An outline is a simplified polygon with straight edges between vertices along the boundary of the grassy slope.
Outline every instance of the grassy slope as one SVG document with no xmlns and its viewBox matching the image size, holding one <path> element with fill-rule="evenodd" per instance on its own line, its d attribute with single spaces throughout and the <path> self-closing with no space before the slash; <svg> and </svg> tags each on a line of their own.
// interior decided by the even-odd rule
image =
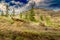
<svg viewBox="0 0 60 40">
<path fill-rule="evenodd" d="M 47 14 L 45 15 L 45 13 L 50 13 L 50 12 L 54 14 L 53 12 L 46 10 L 43 9 L 43 10 L 37 9 L 35 10 L 35 13 L 38 13 L 38 10 L 39 10 L 39 15 L 41 13 L 41 15 L 44 15 L 45 18 L 46 18 L 46 16 L 49 16 L 49 18 L 51 18 L 52 23 L 54 23 L 52 25 L 49 24 L 51 26 L 48 26 L 46 25 L 45 27 L 44 25 L 40 24 L 40 22 L 29 22 L 29 23 L 20 22 L 20 21 L 14 21 L 9 17 L 0 16 L 0 40 L 60 40 L 60 27 L 59 27 L 59 24 L 60 24 L 59 22 L 60 22 L 59 20 L 60 20 L 59 18 L 60 18 L 60 17 L 57 16 L 53 17 L 53 15 L 51 16 L 51 14 Z M 45 22 L 46 21 L 46 19 L 44 19 L 45 21 L 42 21 Z M 26 12 L 29 13 L 29 12 Z M 47 22 L 48 23 L 49 21 Z M 46 30 L 47 27 L 47 30 Z M 38 17 L 40 17 L 38 16 Z M 56 20 L 56 19 L 58 19 Z M 47 11 L 48 11 L 48 12 Z M 37 17 L 37 16 L 36 17 Z M 51 17 L 50 16 L 51 16 Z M 39 18 L 38 18 L 39 19 Z M 54 25 L 53 25 L 54 24 Z"/>
<path fill-rule="evenodd" d="M 51 29 L 45 30 L 45 27 L 41 27 L 37 26 L 39 24 L 36 25 L 34 22 L 32 26 L 31 22 L 30 24 L 19 22 L 14 21 L 8 17 L 0 17 L 0 40 L 59 40 L 60 38 L 60 31 L 55 30 L 57 31 L 53 30 L 55 29 Z M 19 23 L 20 23 L 20 24 L 19 25 Z M 25 25 L 24 26 L 24 24 L 25 24 Z M 26 26 L 26 24 L 27 24 L 27 25 Z M 31 25 L 31 26 L 30 27 L 30 25 Z M 36 26 L 38 27 L 35 27 Z"/>
</svg>

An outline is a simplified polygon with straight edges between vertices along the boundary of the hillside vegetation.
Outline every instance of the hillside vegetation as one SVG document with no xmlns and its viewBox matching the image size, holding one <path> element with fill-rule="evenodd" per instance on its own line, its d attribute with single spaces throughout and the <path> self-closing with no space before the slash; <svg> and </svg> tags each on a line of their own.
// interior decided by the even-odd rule
<svg viewBox="0 0 60 40">
<path fill-rule="evenodd" d="M 10 15 L 10 14 L 7 15 L 1 14 L 0 19 L 0 40 L 60 40 L 60 16 L 59 12 L 56 12 L 52 10 L 42 9 L 43 8 L 39 9 L 32 9 L 28 11 L 20 13 L 20 14 L 15 15 L 15 13 Z"/>
</svg>

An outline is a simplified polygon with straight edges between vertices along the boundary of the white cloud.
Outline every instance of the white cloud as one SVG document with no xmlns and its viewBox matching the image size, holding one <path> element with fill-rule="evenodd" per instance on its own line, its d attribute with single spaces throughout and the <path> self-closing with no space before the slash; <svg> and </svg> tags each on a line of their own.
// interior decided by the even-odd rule
<svg viewBox="0 0 60 40">
<path fill-rule="evenodd" d="M 20 4 L 19 0 L 18 2 L 14 1 L 12 1 L 10 2 L 17 5 L 18 4 Z"/>
<path fill-rule="evenodd" d="M 18 13 L 23 12 L 21 11 L 25 11 L 31 9 L 31 3 L 33 3 L 33 1 L 36 3 L 42 2 L 42 0 L 37 0 L 39 1 L 35 0 L 32 0 L 34 1 L 30 0 L 25 6 L 21 7 L 15 8 L 15 12 Z M 19 3 L 18 1 L 17 3 Z M 21 3 L 20 2 L 20 4 L 21 4 Z"/>
<path fill-rule="evenodd" d="M 45 7 L 50 6 L 48 5 L 52 3 L 48 3 L 48 4 L 44 2 L 49 2 L 49 0 L 48 1 L 46 0 L 31 0 L 25 5 L 24 4 L 20 2 L 15 2 L 14 0 L 10 1 L 15 4 L 17 5 L 20 4 L 18 5 L 23 5 L 25 6 L 21 7 L 15 8 L 15 5 L 14 6 L 10 6 L 9 9 L 10 9 L 9 13 L 12 13 L 14 7 L 15 9 L 15 13 L 19 13 L 23 11 L 25 11 L 31 9 L 31 5 L 34 1 L 36 4 L 35 6 Z M 6 7 L 5 7 L 4 3 L 0 3 L 0 10 L 3 10 L 5 12 L 6 11 Z"/>
<path fill-rule="evenodd" d="M 36 2 L 35 3 L 41 2 L 45 0 L 32 0 Z"/>
<path fill-rule="evenodd" d="M 31 0 L 31 1 L 30 1 L 25 5 L 22 7 L 15 8 L 15 7 L 16 6 L 11 6 L 9 7 L 10 11 L 8 11 L 12 13 L 14 7 L 15 9 L 16 14 L 17 13 L 21 13 L 19 12 L 25 11 L 31 8 L 30 4 L 31 6 L 31 3 L 33 3 L 32 0 Z M 0 10 L 3 10 L 5 12 L 6 11 L 6 7 L 5 7 L 4 3 L 0 3 Z M 23 5 L 23 3 L 17 2 L 16 2 L 13 0 L 11 2 L 17 5 L 19 5 L 17 4 Z M 36 1 L 38 0 L 34 0 L 33 1 L 35 1 L 35 3 L 41 2 L 41 0 Z"/>
<path fill-rule="evenodd" d="M 13 3 L 15 3 L 15 1 L 10 1 Z"/>
<path fill-rule="evenodd" d="M 5 11 L 6 9 L 6 7 L 4 3 L 1 3 L 0 6 L 0 10 L 1 10 Z"/>
<path fill-rule="evenodd" d="M 20 4 L 19 0 L 18 2 L 15 2 L 16 5 Z"/>
</svg>

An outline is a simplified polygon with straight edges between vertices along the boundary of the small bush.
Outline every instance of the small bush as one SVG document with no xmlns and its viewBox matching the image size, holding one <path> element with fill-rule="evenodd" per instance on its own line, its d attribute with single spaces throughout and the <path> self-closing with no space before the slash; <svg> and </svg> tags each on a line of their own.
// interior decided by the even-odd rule
<svg viewBox="0 0 60 40">
<path fill-rule="evenodd" d="M 8 20 L 12 25 L 14 22 L 11 18 L 10 20 Z"/>
</svg>

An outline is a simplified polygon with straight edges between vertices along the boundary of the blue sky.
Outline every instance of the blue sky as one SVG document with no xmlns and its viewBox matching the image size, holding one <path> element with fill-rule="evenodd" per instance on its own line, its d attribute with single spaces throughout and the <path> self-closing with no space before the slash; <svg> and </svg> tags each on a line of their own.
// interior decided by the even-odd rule
<svg viewBox="0 0 60 40">
<path fill-rule="evenodd" d="M 4 0 L 0 0 L 0 6 L 1 4 L 0 9 L 0 10 L 4 10 L 5 12 L 4 8 L 5 10 L 5 6 L 3 6 L 4 4 L 2 3 L 6 3 L 9 4 L 10 9 L 12 9 L 14 7 L 17 12 L 20 10 L 23 11 L 27 10 L 31 8 L 30 5 L 32 3 L 35 2 L 35 4 L 36 2 L 35 7 L 41 8 L 45 8 L 49 9 L 58 10 L 60 9 L 60 0 L 33 0 L 34 1 L 32 2 L 32 0 Z M 2 8 L 1 9 L 1 7 L 2 7 Z"/>
<path fill-rule="evenodd" d="M 17 3 L 18 1 L 20 4 L 17 4 L 17 6 L 23 6 L 23 5 L 28 3 L 28 0 L 4 0 L 0 0 L 0 4 L 2 1 L 4 1 L 4 2 L 9 4 L 9 6 L 13 6 L 16 5 L 16 4 L 11 1 L 13 1 Z M 24 4 L 21 4 L 22 2 Z"/>
<path fill-rule="evenodd" d="M 0 11 L 2 11 L 2 9 L 5 13 L 6 9 L 5 4 L 8 4 L 9 6 L 9 10 L 10 8 L 9 12 L 11 13 L 14 7 L 17 14 L 18 13 L 26 10 L 27 9 L 22 6 L 25 6 L 28 2 L 28 0 L 0 0 Z M 22 8 L 21 9 L 21 7 L 22 7 Z"/>
</svg>

